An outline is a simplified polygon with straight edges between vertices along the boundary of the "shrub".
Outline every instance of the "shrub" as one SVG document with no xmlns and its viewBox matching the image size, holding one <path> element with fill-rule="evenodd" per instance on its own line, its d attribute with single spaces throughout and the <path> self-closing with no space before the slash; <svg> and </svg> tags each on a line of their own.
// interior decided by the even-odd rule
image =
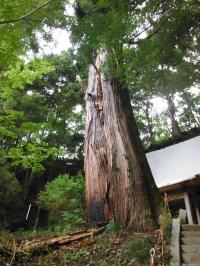
<svg viewBox="0 0 200 266">
<path fill-rule="evenodd" d="M 74 210 L 70 210 L 63 213 L 63 220 L 68 223 L 71 224 L 75 224 L 80 225 L 85 224 L 85 217 L 83 211 L 79 208 L 78 208 Z"/>
<path fill-rule="evenodd" d="M 145 263 L 149 262 L 149 252 L 151 247 L 152 249 L 152 242 L 149 236 L 139 236 L 127 241 L 124 245 L 123 250 L 126 255 L 130 258 L 134 258 L 135 259 L 140 263 Z"/>
<path fill-rule="evenodd" d="M 104 233 L 117 233 L 121 230 L 119 229 L 122 229 L 121 225 L 118 223 L 113 219 L 112 218 L 106 226 L 106 230 L 105 228 Z"/>
<path fill-rule="evenodd" d="M 40 192 L 38 198 L 38 202 L 41 207 L 49 211 L 50 222 L 55 223 L 67 222 L 68 224 L 72 224 L 79 225 L 85 223 L 83 209 L 85 205 L 84 192 L 84 181 L 83 176 L 79 175 L 75 177 L 71 177 L 65 174 L 66 175 L 61 175 L 46 184 L 44 191 Z"/>
<path fill-rule="evenodd" d="M 165 195 L 164 202 L 165 203 L 163 207 L 162 205 L 161 211 L 161 215 L 160 213 L 159 219 L 160 227 L 162 228 L 164 237 L 165 237 L 165 239 L 168 243 L 170 242 L 171 230 L 172 221 L 172 217 L 170 213 L 169 207 L 167 201 L 167 195 Z"/>
</svg>

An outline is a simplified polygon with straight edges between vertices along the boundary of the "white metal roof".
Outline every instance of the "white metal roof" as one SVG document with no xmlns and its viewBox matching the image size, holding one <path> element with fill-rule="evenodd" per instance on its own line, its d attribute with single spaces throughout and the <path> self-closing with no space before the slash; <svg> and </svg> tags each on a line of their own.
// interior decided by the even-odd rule
<svg viewBox="0 0 200 266">
<path fill-rule="evenodd" d="M 191 139 L 170 146 L 162 149 L 146 153 L 146 156 L 156 183 L 158 187 L 162 187 L 168 185 L 174 184 L 183 181 L 193 178 L 195 175 L 200 174 L 200 135 Z"/>
</svg>

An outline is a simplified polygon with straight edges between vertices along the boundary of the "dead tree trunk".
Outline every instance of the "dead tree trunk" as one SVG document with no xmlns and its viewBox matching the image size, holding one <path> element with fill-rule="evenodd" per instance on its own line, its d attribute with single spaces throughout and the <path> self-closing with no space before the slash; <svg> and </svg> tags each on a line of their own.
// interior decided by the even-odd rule
<svg viewBox="0 0 200 266">
<path fill-rule="evenodd" d="M 86 187 L 86 197 L 90 222 L 94 224 L 101 223 L 113 216 L 115 220 L 127 228 L 137 231 L 149 231 L 155 227 L 157 214 L 156 198 L 158 194 L 157 188 L 155 184 L 143 150 L 141 144 L 130 101 L 128 90 L 122 86 L 117 78 L 105 77 L 103 66 L 105 62 L 105 54 L 100 53 L 97 57 L 95 63 L 96 67 L 91 66 L 89 73 L 89 83 L 86 92 L 86 121 L 85 144 L 85 165 Z"/>
</svg>

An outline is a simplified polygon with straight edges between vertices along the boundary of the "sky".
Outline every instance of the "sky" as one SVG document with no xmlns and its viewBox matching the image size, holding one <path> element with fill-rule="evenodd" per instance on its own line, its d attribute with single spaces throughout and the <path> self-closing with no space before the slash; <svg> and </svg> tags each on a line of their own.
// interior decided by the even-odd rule
<svg viewBox="0 0 200 266">
<path fill-rule="evenodd" d="M 42 54 L 59 54 L 63 52 L 63 51 L 67 51 L 72 45 L 70 41 L 70 33 L 65 30 L 61 29 L 54 29 L 52 32 L 52 40 L 51 42 L 47 42 L 47 41 L 43 39 L 41 34 L 38 34 L 39 43 L 40 45 L 40 49 L 39 53 Z"/>
<path fill-rule="evenodd" d="M 58 29 L 54 29 L 52 30 L 51 31 L 52 37 L 52 41 L 50 42 L 45 41 L 42 36 L 41 34 L 38 34 L 39 43 L 40 45 L 40 49 L 39 53 L 44 55 L 45 54 L 59 54 L 63 52 L 63 51 L 67 51 L 72 45 L 70 41 L 70 32 L 66 31 L 68 30 Z M 65 13 L 66 16 L 70 16 L 74 15 L 74 11 L 73 4 L 74 0 L 69 0 L 69 4 L 66 6 Z M 47 26 L 47 31 L 50 30 Z"/>
</svg>

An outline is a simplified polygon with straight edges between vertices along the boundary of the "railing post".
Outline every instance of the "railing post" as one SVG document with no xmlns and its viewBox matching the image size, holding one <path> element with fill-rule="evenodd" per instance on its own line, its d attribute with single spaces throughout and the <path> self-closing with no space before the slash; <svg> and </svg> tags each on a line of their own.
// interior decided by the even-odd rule
<svg viewBox="0 0 200 266">
<path fill-rule="evenodd" d="M 188 192 L 184 192 L 184 200 L 187 214 L 188 222 L 188 224 L 192 225 L 194 224 L 193 219 L 192 213 L 190 200 Z"/>
<path fill-rule="evenodd" d="M 180 266 L 180 260 L 181 262 L 180 255 L 180 235 L 181 227 L 180 218 L 174 218 L 172 222 L 171 239 L 171 244 L 170 248 L 171 254 L 172 257 L 170 262 L 170 266 Z"/>
</svg>

